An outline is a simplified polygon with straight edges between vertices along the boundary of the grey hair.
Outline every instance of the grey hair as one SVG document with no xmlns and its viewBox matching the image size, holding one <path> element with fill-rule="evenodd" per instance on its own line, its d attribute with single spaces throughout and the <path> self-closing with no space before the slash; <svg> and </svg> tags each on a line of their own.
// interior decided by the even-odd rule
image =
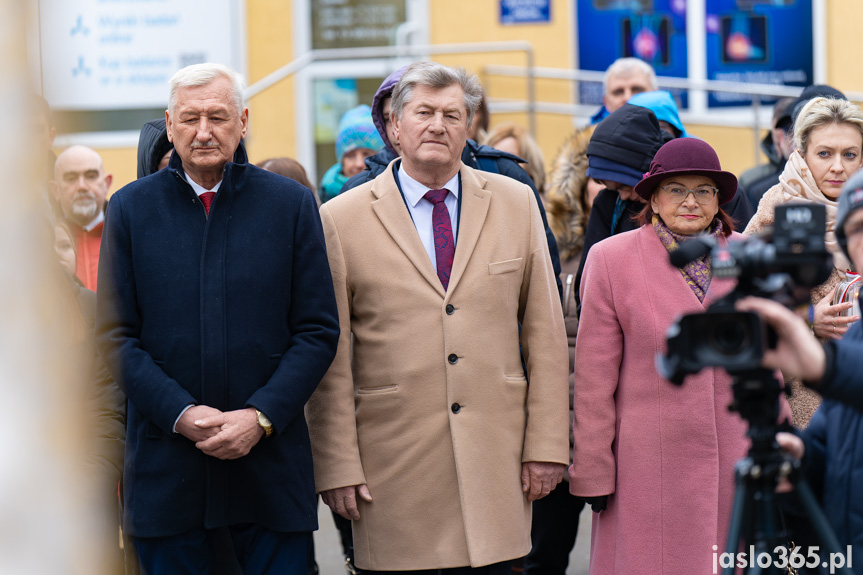
<svg viewBox="0 0 863 575">
<path fill-rule="evenodd" d="M 861 133 L 861 141 L 863 141 L 863 111 L 855 104 L 847 100 L 832 98 L 819 97 L 811 99 L 801 110 L 794 124 L 794 143 L 802 155 L 806 152 L 811 134 L 815 129 L 828 124 L 851 124 Z"/>
<path fill-rule="evenodd" d="M 607 69 L 603 77 L 603 94 L 607 93 L 608 83 L 611 78 L 617 76 L 628 76 L 635 72 L 640 72 L 647 76 L 649 86 L 648 91 L 654 91 L 658 89 L 656 74 L 654 68 L 646 62 L 638 58 L 632 57 L 626 57 L 615 60 Z"/>
<path fill-rule="evenodd" d="M 459 85 L 463 91 L 463 99 L 467 114 L 467 127 L 471 126 L 474 116 L 480 105 L 483 95 L 481 84 L 475 75 L 468 72 L 463 67 L 453 68 L 434 62 L 418 62 L 409 66 L 396 85 L 392 93 L 391 111 L 401 120 L 405 105 L 411 100 L 413 90 L 417 85 L 437 89 L 442 89 L 454 85 Z"/>
<path fill-rule="evenodd" d="M 187 66 L 176 72 L 170 80 L 170 88 L 168 110 L 173 113 L 177 102 L 177 90 L 181 88 L 207 85 L 219 77 L 226 77 L 231 82 L 234 103 L 239 114 L 243 113 L 244 107 L 243 92 L 244 84 L 243 80 L 237 72 L 225 65 L 214 63 L 201 63 Z"/>
</svg>

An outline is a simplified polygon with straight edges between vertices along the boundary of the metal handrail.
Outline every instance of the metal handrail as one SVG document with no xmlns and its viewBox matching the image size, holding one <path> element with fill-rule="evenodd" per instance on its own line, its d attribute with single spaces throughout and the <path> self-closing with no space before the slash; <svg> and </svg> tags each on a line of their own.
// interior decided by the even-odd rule
<svg viewBox="0 0 863 575">
<path fill-rule="evenodd" d="M 762 97 L 798 97 L 803 88 L 756 83 L 657 76 L 658 87 L 713 92 L 731 92 L 752 95 L 754 100 L 751 105 L 753 117 L 752 125 L 755 161 L 760 161 L 760 111 Z M 529 71 L 522 67 L 509 65 L 488 65 L 483 68 L 485 74 L 508 77 L 529 77 L 533 81 L 538 78 L 543 79 L 592 82 L 599 83 L 603 82 L 605 73 L 600 71 L 538 67 Z M 569 115 L 574 115 L 582 109 L 578 104 L 535 102 L 531 105 L 535 112 Z M 520 111 L 523 107 L 519 100 L 493 99 L 491 103 L 497 111 Z M 851 101 L 863 101 L 863 92 L 844 92 Z"/>
<path fill-rule="evenodd" d="M 790 87 L 767 84 L 713 80 L 694 80 L 685 78 L 658 76 L 657 83 L 661 87 L 710 91 L 715 92 L 736 92 L 755 95 L 774 97 L 798 97 L 803 88 L 798 87 Z M 533 78 L 595 82 L 599 83 L 603 81 L 605 72 L 585 70 L 538 67 L 532 71 Z M 522 77 L 526 75 L 524 68 L 518 66 L 504 65 L 489 65 L 484 68 L 485 72 L 494 75 L 516 77 Z"/>
<path fill-rule="evenodd" d="M 535 59 L 533 45 L 526 41 L 508 41 L 504 42 L 465 43 L 433 45 L 403 45 L 391 46 L 312 50 L 300 56 L 291 62 L 279 68 L 246 88 L 243 93 L 246 100 L 250 99 L 313 63 L 321 61 L 359 59 L 411 57 L 423 57 L 429 55 L 454 54 L 474 54 L 504 52 L 525 52 L 526 60 L 523 76 L 527 78 L 527 109 L 529 128 L 532 135 L 536 136 L 535 103 L 535 84 L 532 72 L 535 68 L 534 63 Z"/>
</svg>

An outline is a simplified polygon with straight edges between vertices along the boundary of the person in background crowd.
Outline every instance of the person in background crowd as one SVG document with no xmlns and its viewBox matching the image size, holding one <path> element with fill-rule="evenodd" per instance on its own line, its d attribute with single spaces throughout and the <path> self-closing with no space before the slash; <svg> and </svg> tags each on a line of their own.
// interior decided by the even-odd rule
<svg viewBox="0 0 863 575">
<path fill-rule="evenodd" d="M 618 58 L 607 68 L 603 80 L 603 104 L 599 111 L 591 117 L 591 124 L 596 124 L 618 109 L 630 99 L 635 94 L 657 90 L 658 86 L 655 72 L 652 66 L 642 60 L 632 57 Z"/>
<path fill-rule="evenodd" d="M 503 175 L 529 186 L 534 193 L 540 212 L 552 265 L 556 275 L 560 274 L 560 261 L 553 233 L 549 229 L 546 215 L 539 192 L 530 176 L 520 165 L 525 160 L 521 158 L 486 145 L 480 145 L 472 139 L 467 139 L 465 146 L 461 153 L 461 161 L 470 168 L 490 173 Z M 377 90 L 372 103 L 372 116 L 375 125 L 384 142 L 384 149 L 377 154 L 366 159 L 366 169 L 349 180 L 342 190 L 343 192 L 370 181 L 383 173 L 392 161 L 401 155 L 401 148 L 390 117 L 391 107 L 391 96 L 395 86 L 408 67 L 403 67 L 390 74 Z M 558 290 L 562 295 L 562 286 L 558 281 Z"/>
<path fill-rule="evenodd" d="M 803 470 L 818 499 L 843 551 L 851 544 L 851 554 L 845 559 L 863 557 L 863 500 L 857 495 L 863 473 L 863 386 L 859 375 L 863 370 L 863 324 L 855 323 L 841 340 L 831 339 L 821 343 L 812 335 L 808 326 L 798 315 L 775 302 L 758 298 L 747 298 L 738 302 L 738 309 L 757 313 L 777 331 L 778 339 L 776 348 L 765 353 L 764 366 L 782 370 L 787 376 L 801 379 L 825 398 L 800 438 L 788 433 L 778 433 L 777 440 L 784 449 L 803 462 Z M 858 270 L 863 268 L 863 173 L 859 172 L 847 180 L 838 202 L 836 217 L 836 242 Z"/>
<path fill-rule="evenodd" d="M 845 334 L 849 325 L 860 317 L 838 315 L 852 306 L 851 302 L 832 305 L 833 291 L 842 279 L 850 263 L 836 241 L 836 216 L 837 204 L 843 185 L 863 164 L 863 113 L 858 106 L 846 100 L 820 97 L 811 100 L 801 109 L 794 123 L 794 137 L 796 149 L 788 160 L 776 186 L 767 191 L 760 202 L 758 210 L 743 233 L 751 235 L 773 225 L 775 206 L 790 202 L 801 202 L 825 205 L 827 212 L 826 246 L 835 259 L 833 273 L 825 282 L 812 290 L 811 320 L 813 332 L 821 340 L 838 339 Z M 807 389 L 798 380 L 790 380 L 792 391 L 791 402 L 795 425 L 804 429 L 820 401 L 817 394 Z"/>
<path fill-rule="evenodd" d="M 655 153 L 671 136 L 660 129 L 655 113 L 644 107 L 624 104 L 594 128 L 587 149 L 587 176 L 603 186 L 594 200 L 584 236 L 579 263 L 573 287 L 579 309 L 581 305 L 580 290 L 581 278 L 585 261 L 592 246 L 604 239 L 622 232 L 637 229 L 636 218 L 644 203 L 633 189 L 648 169 Z M 575 152 L 574 147 L 569 147 L 568 152 Z M 569 174 L 576 175 L 578 171 L 572 170 Z M 561 166 L 558 159 L 555 166 Z"/>
<path fill-rule="evenodd" d="M 54 251 L 60 268 L 55 275 L 58 283 L 67 341 L 72 346 L 71 355 L 76 360 L 69 368 L 72 381 L 83 383 L 82 407 L 87 416 L 86 422 L 88 426 L 86 457 L 83 463 L 85 474 L 94 483 L 92 508 L 96 520 L 95 527 L 99 537 L 99 573 L 121 574 L 125 572 L 123 551 L 120 546 L 120 526 L 118 506 L 118 487 L 122 473 L 126 418 L 125 397 L 107 371 L 96 350 L 94 339 L 96 304 L 96 294 L 83 286 L 76 276 L 76 252 L 71 226 L 61 218 L 54 223 Z"/>
<path fill-rule="evenodd" d="M 674 138 L 685 137 L 690 137 L 680 119 L 677 106 L 670 93 L 663 91 L 655 91 L 635 94 L 628 103 L 648 108 L 654 112 L 662 130 Z M 732 215 L 735 225 L 735 229 L 743 229 L 748 223 L 754 212 L 747 196 L 742 193 L 736 193 L 729 205 L 725 207 L 726 211 Z"/>
<path fill-rule="evenodd" d="M 80 284 L 80 281 L 75 274 L 77 263 L 77 249 L 75 244 L 74 237 L 70 224 L 64 220 L 58 219 L 54 225 L 54 248 L 57 259 L 63 269 L 74 279 Z"/>
<path fill-rule="evenodd" d="M 468 133 L 468 139 L 477 142 L 484 142 L 488 132 L 490 120 L 490 116 L 484 92 L 479 107 L 477 110 L 474 120 Z"/>
<path fill-rule="evenodd" d="M 66 220 L 72 224 L 74 238 L 78 253 L 76 274 L 86 288 L 95 291 L 97 287 L 100 252 L 107 194 L 113 178 L 112 174 L 105 172 L 102 158 L 92 149 L 78 144 L 65 149 L 57 158 L 54 169 L 54 179 L 51 183 L 52 192 Z"/>
<path fill-rule="evenodd" d="M 828 85 L 816 85 L 806 86 L 790 107 L 790 111 L 792 124 L 791 129 L 793 135 L 794 127 L 802 110 L 807 103 L 814 98 L 821 97 L 843 100 L 848 99 L 840 90 Z"/>
<path fill-rule="evenodd" d="M 249 119 L 238 74 L 225 66 L 207 63 L 184 67 L 172 77 L 166 120 L 168 136 L 175 148 L 168 168 L 129 184 L 115 194 L 108 205 L 97 307 L 97 341 L 106 365 L 128 395 L 124 528 L 133 538 L 143 572 L 149 575 L 210 573 L 215 567 L 209 543 L 219 527 L 228 527 L 239 562 L 246 575 L 307 572 L 308 550 L 317 519 L 310 445 L 302 409 L 332 361 L 338 341 L 338 315 L 318 212 L 310 191 L 296 183 L 248 164 L 239 142 L 245 137 Z"/>
<path fill-rule="evenodd" d="M 679 116 L 679 111 L 676 103 L 670 93 L 666 91 L 656 90 L 652 91 L 637 93 L 628 100 L 628 103 L 644 107 L 653 111 L 657 118 L 661 129 L 667 132 L 674 138 L 687 137 L 691 137 L 687 132 Z"/>
<path fill-rule="evenodd" d="M 378 133 L 371 116 L 371 109 L 366 105 L 361 105 L 346 112 L 342 117 L 339 123 L 336 141 L 336 149 L 337 163 L 328 169 L 323 176 L 319 190 L 321 202 L 326 202 L 339 194 L 348 180 L 365 169 L 365 159 L 379 152 L 384 147 L 384 143 Z"/>
<path fill-rule="evenodd" d="M 338 355 L 306 408 L 314 451 L 315 483 L 327 505 L 353 522 L 356 563 L 363 570 L 398 572 L 432 569 L 440 573 L 509 574 L 510 561 L 529 552 L 530 502 L 545 496 L 560 482 L 567 458 L 567 354 L 562 312 L 535 196 L 528 187 L 503 176 L 476 171 L 462 164 L 461 154 L 482 91 L 476 76 L 432 62 L 420 62 L 407 69 L 393 92 L 391 120 L 403 154 L 379 177 L 322 206 L 321 213 L 338 302 L 341 331 Z"/>
<path fill-rule="evenodd" d="M 306 171 L 300 163 L 292 158 L 286 157 L 273 157 L 256 164 L 261 168 L 291 179 L 315 192 L 315 188 L 308 178 Z M 319 208 L 320 206 L 320 199 L 317 194 L 314 194 Z"/>
<path fill-rule="evenodd" d="M 163 169 L 167 166 L 174 148 L 173 144 L 168 138 L 165 118 L 159 118 L 147 122 L 140 131 L 137 152 L 137 177 L 141 178 Z"/>
<path fill-rule="evenodd" d="M 747 195 L 751 205 L 756 209 L 761 198 L 767 190 L 777 184 L 786 162 L 793 151 L 792 111 L 796 100 L 792 98 L 782 98 L 775 103 L 773 113 L 771 128 L 761 141 L 761 149 L 767 158 L 768 163 L 754 167 L 742 173 L 739 178 L 740 190 Z"/>
<path fill-rule="evenodd" d="M 546 198 L 549 222 L 560 250 L 562 272 L 560 276 L 564 286 L 563 309 L 565 326 L 569 345 L 570 445 L 572 450 L 572 411 L 574 392 L 574 361 L 578 320 L 574 290 L 574 281 L 579 262 L 589 215 L 593 200 L 589 184 L 592 180 L 586 176 L 588 158 L 586 153 L 593 125 L 573 133 L 558 156 L 553 171 L 557 179 L 550 180 Z M 565 575 L 570 554 L 575 544 L 579 522 L 579 515 L 584 506 L 584 501 L 570 494 L 568 476 L 564 475 L 564 480 L 545 498 L 534 501 L 531 534 L 532 550 L 524 560 L 524 572 L 528 575 Z"/>
<path fill-rule="evenodd" d="M 530 177 L 539 193 L 541 199 L 544 199 L 545 183 L 546 178 L 544 157 L 538 144 L 524 128 L 513 123 L 505 123 L 496 126 L 486 136 L 482 143 L 526 160 L 520 164 Z"/>
<path fill-rule="evenodd" d="M 656 373 L 655 356 L 663 350 L 667 328 L 682 314 L 700 312 L 733 289 L 736 280 L 713 276 L 709 258 L 703 257 L 681 268 L 672 267 L 668 256 L 691 236 L 707 233 L 721 243 L 742 238 L 733 232 L 733 219 L 723 210 L 738 189 L 735 175 L 722 170 L 716 153 L 705 141 L 685 137 L 667 142 L 656 154 L 645 177 L 632 190 L 643 200 L 638 230 L 617 235 L 593 246 L 587 259 L 582 286 L 582 306 L 575 357 L 574 448 L 570 477 L 570 493 L 585 498 L 595 512 L 592 530 L 590 574 L 595 575 L 644 573 L 679 575 L 710 572 L 714 545 L 723 549 L 734 490 L 734 463 L 746 452 L 745 422 L 727 409 L 732 399 L 731 376 L 721 368 L 708 368 L 688 378 L 684 386 L 675 386 Z"/>
</svg>

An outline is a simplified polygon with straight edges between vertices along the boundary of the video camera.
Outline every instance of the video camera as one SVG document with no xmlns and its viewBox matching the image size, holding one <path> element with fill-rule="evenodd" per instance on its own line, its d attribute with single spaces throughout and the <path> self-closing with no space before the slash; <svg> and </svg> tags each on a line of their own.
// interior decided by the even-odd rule
<svg viewBox="0 0 863 575">
<path fill-rule="evenodd" d="M 713 304 L 703 313 L 682 315 L 667 331 L 667 353 L 656 357 L 657 369 L 661 375 L 677 385 L 681 385 L 686 375 L 697 373 L 706 366 L 722 367 L 731 374 L 748 372 L 759 368 L 765 350 L 775 345 L 775 335 L 756 313 L 735 311 L 734 305 L 737 300 L 749 295 L 768 297 L 787 305 L 800 304 L 808 300 L 809 290 L 825 281 L 831 272 L 832 257 L 825 247 L 826 208 L 822 205 L 791 203 L 776 207 L 771 241 L 769 236 L 753 237 L 745 241 L 723 244 L 708 236 L 695 237 L 670 255 L 671 264 L 680 268 L 700 257 L 710 256 L 713 277 L 738 278 L 738 284 L 733 291 Z"/>
</svg>

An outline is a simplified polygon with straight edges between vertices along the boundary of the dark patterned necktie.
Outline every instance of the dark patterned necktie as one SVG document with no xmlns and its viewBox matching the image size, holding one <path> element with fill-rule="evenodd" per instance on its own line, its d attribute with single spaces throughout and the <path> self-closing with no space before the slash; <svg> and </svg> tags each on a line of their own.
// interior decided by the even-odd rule
<svg viewBox="0 0 863 575">
<path fill-rule="evenodd" d="M 451 218 L 444 201 L 448 193 L 446 189 L 429 190 L 424 196 L 426 200 L 433 204 L 432 223 L 434 238 L 437 274 L 445 290 L 448 288 L 455 250 Z"/>
<path fill-rule="evenodd" d="M 217 192 L 209 191 L 201 194 L 199 196 L 205 208 L 207 215 L 209 214 L 210 209 L 213 199 Z"/>
</svg>

